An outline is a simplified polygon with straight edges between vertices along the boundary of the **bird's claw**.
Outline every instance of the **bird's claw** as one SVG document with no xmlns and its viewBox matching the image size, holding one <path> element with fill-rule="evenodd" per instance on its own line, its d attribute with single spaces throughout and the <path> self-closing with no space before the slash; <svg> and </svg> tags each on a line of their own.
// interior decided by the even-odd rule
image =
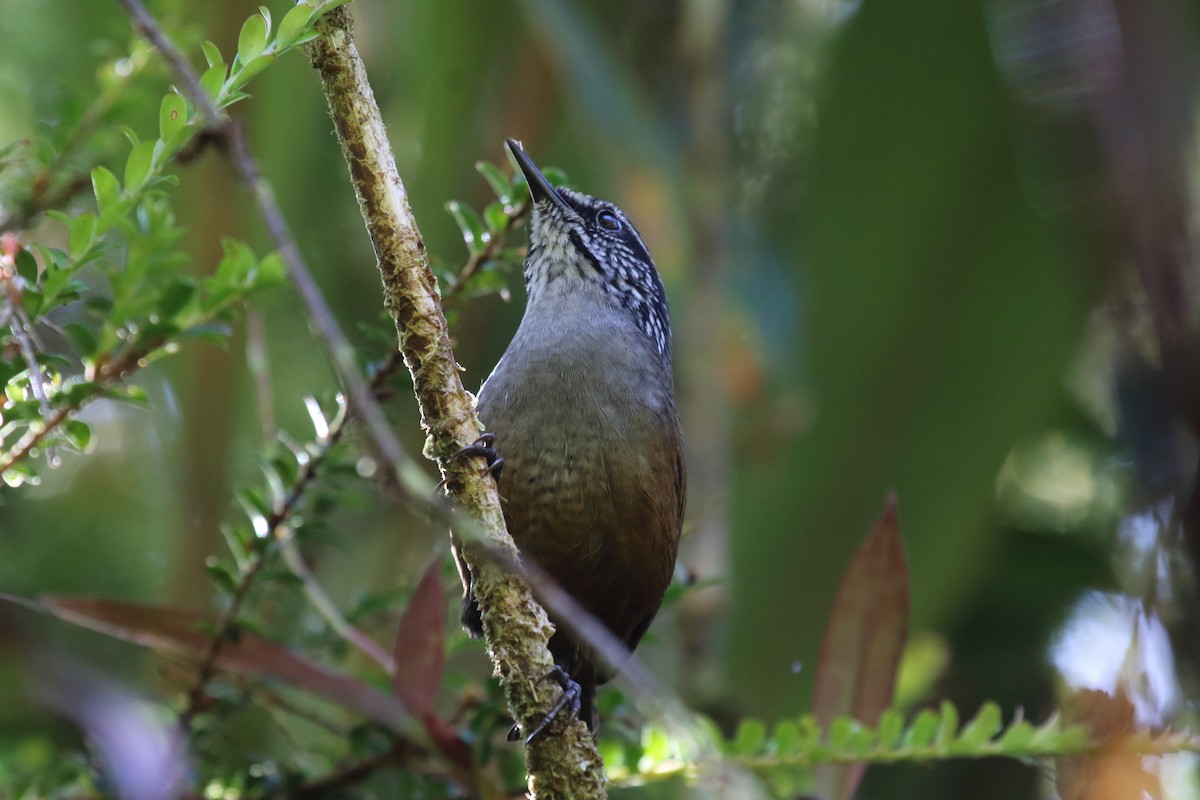
<svg viewBox="0 0 1200 800">
<path fill-rule="evenodd" d="M 554 705 L 526 737 L 524 741 L 527 746 L 546 730 L 549 725 L 568 707 L 571 716 L 577 717 L 580 711 L 582 691 L 578 683 L 571 679 L 564 669 L 556 664 L 553 669 L 544 676 L 542 680 L 552 680 L 560 686 L 563 693 Z M 519 727 L 514 725 L 508 736 L 509 741 L 515 741 L 519 736 Z"/>
<path fill-rule="evenodd" d="M 499 457 L 497 450 L 492 446 L 496 438 L 496 434 L 491 432 L 485 432 L 471 444 L 464 447 L 449 456 L 447 463 L 461 458 L 481 457 L 485 459 L 488 471 L 498 483 L 505 463 L 504 459 Z M 447 478 L 443 477 L 434 488 L 435 496 L 445 486 Z"/>
<path fill-rule="evenodd" d="M 471 457 L 484 457 L 488 470 L 495 480 L 499 481 L 504 464 L 504 459 L 500 457 L 494 445 L 496 434 L 492 432 L 484 432 L 475 442 L 462 448 L 450 456 L 450 460 Z"/>
</svg>

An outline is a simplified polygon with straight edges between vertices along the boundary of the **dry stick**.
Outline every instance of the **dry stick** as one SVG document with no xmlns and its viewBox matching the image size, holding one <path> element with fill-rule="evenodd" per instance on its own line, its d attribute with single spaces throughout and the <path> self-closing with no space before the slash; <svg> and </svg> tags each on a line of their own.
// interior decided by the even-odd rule
<svg viewBox="0 0 1200 800">
<path fill-rule="evenodd" d="M 482 431 L 472 397 L 464 390 L 452 352 L 434 277 L 393 159 L 383 122 L 351 35 L 348 13 L 340 7 L 318 21 L 320 36 L 306 47 L 318 70 L 379 263 L 387 307 L 396 322 L 401 348 L 410 371 L 428 439 L 426 453 L 437 458 L 450 492 L 480 525 L 491 545 L 517 559 L 517 551 L 506 530 L 495 483 L 473 464 L 448 458 Z M 560 693 L 558 688 L 541 680 L 554 666 L 546 646 L 553 627 L 521 579 L 478 556 L 479 542 L 467 541 L 463 545 L 483 614 L 485 638 L 512 713 L 527 731 L 537 722 Z M 603 765 L 592 739 L 581 722 L 573 720 L 562 734 L 539 737 L 528 748 L 529 788 L 535 797 L 598 798 L 606 796 Z"/>
</svg>

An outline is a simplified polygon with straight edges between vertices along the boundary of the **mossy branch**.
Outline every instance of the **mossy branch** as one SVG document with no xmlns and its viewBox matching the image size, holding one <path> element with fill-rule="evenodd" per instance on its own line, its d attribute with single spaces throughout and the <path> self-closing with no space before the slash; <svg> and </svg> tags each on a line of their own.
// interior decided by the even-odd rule
<svg viewBox="0 0 1200 800">
<path fill-rule="evenodd" d="M 384 124 L 354 44 L 348 12 L 339 8 L 318 22 L 319 37 L 307 45 L 312 64 L 317 67 L 376 255 L 384 289 L 385 306 L 396 322 L 400 348 L 410 372 L 427 437 L 426 455 L 438 461 L 448 492 L 477 523 L 489 545 L 516 556 L 517 551 L 506 530 L 495 482 L 474 463 L 448 457 L 478 437 L 482 428 L 475 412 L 474 399 L 463 387 L 451 348 L 436 282 L 391 151 Z M 464 553 L 473 575 L 475 593 L 483 610 L 484 630 L 489 652 L 514 716 L 528 731 L 555 701 L 559 688 L 542 680 L 554 664 L 546 646 L 554 628 L 527 588 L 517 577 L 501 569 L 465 536 Z M 606 795 L 602 761 L 584 725 L 576 720 L 561 733 L 539 737 L 527 748 L 529 784 L 532 795 L 541 798 L 600 798 Z"/>
</svg>

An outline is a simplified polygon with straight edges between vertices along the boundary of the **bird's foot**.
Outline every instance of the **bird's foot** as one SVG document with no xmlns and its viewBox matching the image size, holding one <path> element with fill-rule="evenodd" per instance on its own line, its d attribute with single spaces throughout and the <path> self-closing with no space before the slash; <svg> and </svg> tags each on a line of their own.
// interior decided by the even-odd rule
<svg viewBox="0 0 1200 800">
<path fill-rule="evenodd" d="M 464 447 L 452 454 L 446 461 L 450 462 L 461 458 L 484 457 L 488 471 L 498 483 L 505 463 L 493 445 L 496 438 L 495 433 L 485 432 L 471 444 Z M 443 477 L 434 488 L 434 495 L 438 494 L 446 484 L 447 478 Z"/>
<path fill-rule="evenodd" d="M 582 690 L 578 683 L 572 680 L 565 670 L 560 665 L 555 665 L 553 669 L 544 676 L 542 680 L 552 680 L 560 686 L 563 692 L 561 696 L 543 718 L 525 738 L 525 744 L 528 745 L 546 730 L 549 725 L 568 707 L 570 716 L 578 716 L 581 706 Z M 520 736 L 520 728 L 515 724 L 508 734 L 508 741 L 516 741 Z"/>
<path fill-rule="evenodd" d="M 496 434 L 491 432 L 484 432 L 476 441 L 453 454 L 450 458 L 452 460 L 460 458 L 479 457 L 484 458 L 489 471 L 495 480 L 499 481 L 504 464 L 504 459 L 500 457 L 494 445 Z"/>
</svg>

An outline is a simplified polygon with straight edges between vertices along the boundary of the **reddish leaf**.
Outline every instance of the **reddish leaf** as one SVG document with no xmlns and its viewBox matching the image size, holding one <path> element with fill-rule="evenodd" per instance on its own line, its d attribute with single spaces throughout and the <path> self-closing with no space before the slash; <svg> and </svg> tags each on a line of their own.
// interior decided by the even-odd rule
<svg viewBox="0 0 1200 800">
<path fill-rule="evenodd" d="M 86 597 L 44 596 L 36 602 L 0 593 L 0 601 L 48 613 L 60 619 L 118 639 L 156 650 L 170 652 L 197 663 L 204 658 L 210 647 L 212 621 L 190 611 Z M 241 632 L 224 643 L 216 660 L 218 669 L 250 675 L 273 678 L 326 699 L 398 731 L 405 717 L 405 710 L 396 700 L 361 681 L 314 663 L 276 643 L 249 632 Z"/>
<path fill-rule="evenodd" d="M 890 494 L 878 522 L 854 555 L 842 579 L 827 626 L 820 654 L 814 688 L 813 713 L 823 726 L 838 716 L 852 716 L 864 725 L 873 726 L 892 701 L 897 670 L 907 636 L 909 608 L 909 578 L 897 522 L 895 494 Z M 849 800 L 865 772 L 865 764 L 820 768 L 816 777 L 826 800 Z"/>
<path fill-rule="evenodd" d="M 401 619 L 393 652 L 395 667 L 392 684 L 395 693 L 410 711 L 424 719 L 433 716 L 434 702 L 441 685 L 445 655 L 446 610 L 440 560 L 435 559 L 427 569 L 409 601 Z"/>
</svg>

